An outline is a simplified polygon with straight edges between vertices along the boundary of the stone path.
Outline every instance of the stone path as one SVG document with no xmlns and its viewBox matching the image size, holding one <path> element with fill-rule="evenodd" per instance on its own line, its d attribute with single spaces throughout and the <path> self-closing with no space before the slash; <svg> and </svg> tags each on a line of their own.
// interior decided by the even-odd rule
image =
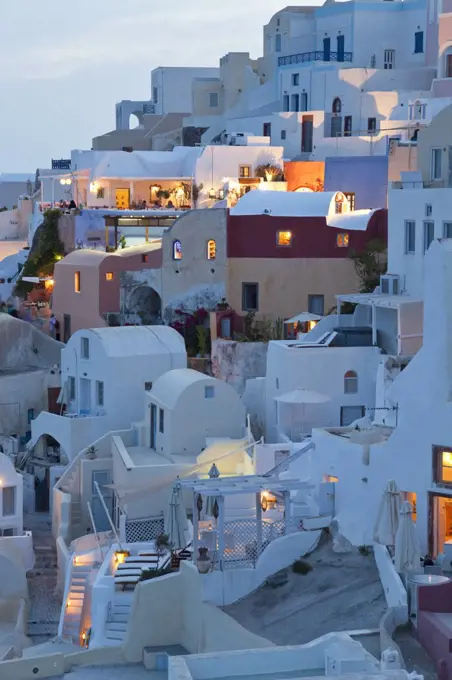
<svg viewBox="0 0 452 680">
<path fill-rule="evenodd" d="M 49 640 L 57 635 L 61 604 L 61 600 L 56 592 L 57 580 L 57 558 L 55 542 L 51 532 L 51 519 L 49 515 L 38 513 L 29 513 L 24 516 L 24 529 L 33 531 L 33 543 L 36 559 L 34 569 L 27 573 L 30 600 L 28 620 L 28 635 L 35 644 L 40 644 Z"/>
</svg>

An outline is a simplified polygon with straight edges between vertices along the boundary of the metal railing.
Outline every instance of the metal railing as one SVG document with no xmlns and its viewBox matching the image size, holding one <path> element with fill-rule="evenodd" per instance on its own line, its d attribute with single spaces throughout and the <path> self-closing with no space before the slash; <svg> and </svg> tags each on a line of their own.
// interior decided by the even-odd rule
<svg viewBox="0 0 452 680">
<path fill-rule="evenodd" d="M 353 52 L 329 52 L 329 54 L 322 51 L 315 51 L 305 52 L 287 56 L 278 57 L 278 65 L 279 67 L 312 62 L 317 61 L 342 63 L 347 62 L 349 63 L 353 61 Z"/>
</svg>

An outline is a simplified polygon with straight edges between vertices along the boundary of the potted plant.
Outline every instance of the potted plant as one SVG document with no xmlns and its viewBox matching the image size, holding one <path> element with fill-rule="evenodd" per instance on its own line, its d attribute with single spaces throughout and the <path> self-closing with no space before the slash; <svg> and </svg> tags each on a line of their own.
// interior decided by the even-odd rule
<svg viewBox="0 0 452 680">
<path fill-rule="evenodd" d="M 198 549 L 199 555 L 197 560 L 197 564 L 198 570 L 200 574 L 206 574 L 210 571 L 212 563 L 211 559 L 208 554 L 208 548 L 204 547 L 199 547 Z"/>
<path fill-rule="evenodd" d="M 86 450 L 86 458 L 90 460 L 93 460 L 97 458 L 97 449 L 94 445 L 90 445 Z"/>
<path fill-rule="evenodd" d="M 156 538 L 155 542 L 157 553 L 161 555 L 162 554 L 170 550 L 170 544 L 168 535 L 164 534 L 162 534 Z"/>
</svg>

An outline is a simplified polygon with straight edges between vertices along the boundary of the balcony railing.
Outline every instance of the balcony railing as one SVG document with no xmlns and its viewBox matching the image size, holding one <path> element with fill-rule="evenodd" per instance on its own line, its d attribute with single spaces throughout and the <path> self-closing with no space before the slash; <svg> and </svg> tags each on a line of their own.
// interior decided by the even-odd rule
<svg viewBox="0 0 452 680">
<path fill-rule="evenodd" d="M 350 63 L 353 59 L 353 52 L 345 52 L 341 53 L 337 52 L 331 52 L 327 54 L 322 50 L 320 51 L 314 51 L 301 53 L 287 56 L 279 57 L 278 62 L 279 67 L 316 61 L 331 62 L 340 62 L 338 63 L 346 62 Z"/>
</svg>

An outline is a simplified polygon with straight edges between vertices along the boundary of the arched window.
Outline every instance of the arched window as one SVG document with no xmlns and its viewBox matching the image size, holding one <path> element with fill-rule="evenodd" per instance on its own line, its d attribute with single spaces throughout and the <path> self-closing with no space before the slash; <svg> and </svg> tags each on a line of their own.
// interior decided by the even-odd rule
<svg viewBox="0 0 452 680">
<path fill-rule="evenodd" d="M 342 109 L 342 104 L 340 98 L 337 97 L 333 100 L 332 111 L 335 114 L 340 114 Z"/>
<path fill-rule="evenodd" d="M 358 392 L 358 374 L 354 371 L 347 371 L 344 376 L 344 394 L 354 394 Z"/>
<path fill-rule="evenodd" d="M 173 252 L 172 257 L 173 255 L 173 260 L 181 260 L 183 256 L 181 243 L 179 240 L 175 240 L 174 242 L 173 240 Z"/>
<path fill-rule="evenodd" d="M 207 259 L 210 260 L 215 260 L 216 258 L 216 241 L 214 240 L 208 240 L 207 245 Z"/>
</svg>

